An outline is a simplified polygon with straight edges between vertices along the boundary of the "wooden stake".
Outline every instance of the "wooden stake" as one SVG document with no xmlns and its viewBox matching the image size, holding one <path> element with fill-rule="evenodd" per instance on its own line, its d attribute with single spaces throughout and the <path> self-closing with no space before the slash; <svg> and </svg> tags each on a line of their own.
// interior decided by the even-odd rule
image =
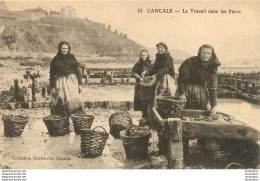
<svg viewBox="0 0 260 181">
<path fill-rule="evenodd" d="M 177 118 L 169 118 L 168 121 L 168 126 L 169 130 L 168 135 L 168 151 L 167 155 L 168 159 L 168 168 L 173 169 L 182 169 L 183 167 L 183 154 L 182 135 L 182 123 L 181 119 Z"/>
<path fill-rule="evenodd" d="M 36 78 L 32 77 L 32 101 L 35 102 L 36 101 L 36 97 L 35 94 L 36 92 L 35 87 L 36 89 L 35 79 Z"/>
<path fill-rule="evenodd" d="M 113 83 L 113 74 L 114 74 L 112 70 L 111 72 L 110 83 Z"/>
<path fill-rule="evenodd" d="M 15 102 L 19 102 L 20 101 L 19 98 L 19 83 L 17 79 L 15 79 L 14 82 L 14 96 Z"/>
<path fill-rule="evenodd" d="M 87 72 L 85 77 L 86 79 L 86 84 L 90 83 L 89 82 L 89 74 Z"/>
<path fill-rule="evenodd" d="M 130 74 L 128 74 L 127 83 L 130 83 Z"/>
</svg>

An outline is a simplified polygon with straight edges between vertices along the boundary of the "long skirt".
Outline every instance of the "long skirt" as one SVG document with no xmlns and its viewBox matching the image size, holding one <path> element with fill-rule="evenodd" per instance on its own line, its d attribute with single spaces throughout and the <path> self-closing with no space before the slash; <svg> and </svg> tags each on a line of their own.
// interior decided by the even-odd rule
<svg viewBox="0 0 260 181">
<path fill-rule="evenodd" d="M 58 77 L 56 80 L 56 92 L 58 93 L 56 97 L 53 97 L 51 111 L 52 109 L 52 114 L 56 114 L 63 115 L 64 113 L 68 115 L 72 114 L 78 111 L 83 111 L 83 104 L 79 90 L 78 80 L 75 74 L 71 74 L 67 76 Z"/>
<path fill-rule="evenodd" d="M 206 86 L 203 86 L 191 84 L 185 86 L 185 94 L 187 101 L 185 105 L 185 108 L 188 109 L 208 110 L 209 110 L 209 94 Z"/>
<path fill-rule="evenodd" d="M 170 96 L 175 96 L 176 94 L 176 92 L 177 86 L 176 86 L 174 78 L 168 74 L 167 74 L 165 75 L 161 78 L 161 79 L 156 82 L 155 92 L 154 97 L 154 106 L 152 107 L 157 107 L 156 97 L 160 95 L 161 94 L 166 94 Z"/>
<path fill-rule="evenodd" d="M 135 88 L 134 103 L 134 110 L 137 111 L 142 111 L 142 117 L 144 118 L 148 118 L 149 114 L 150 114 L 149 107 L 152 106 L 153 102 L 154 92 L 155 87 L 153 86 L 150 87 L 141 85 L 142 84 L 136 84 Z"/>
<path fill-rule="evenodd" d="M 142 104 L 141 93 L 142 91 L 141 84 L 136 83 L 138 84 L 135 85 L 134 98 L 134 111 L 142 111 Z"/>
<path fill-rule="evenodd" d="M 161 94 L 165 94 L 171 96 L 176 96 L 176 94 L 177 86 L 176 86 L 174 78 L 168 74 L 166 74 L 166 75 L 156 82 L 155 89 L 153 104 L 152 108 L 153 107 L 157 108 L 157 104 L 156 97 L 160 95 Z M 155 130 L 156 128 L 159 138 L 158 146 L 160 154 L 166 154 L 168 141 L 167 135 L 165 135 L 165 132 L 161 127 L 158 122 L 152 122 L 152 125 Z M 153 120 L 155 119 L 150 119 Z"/>
</svg>

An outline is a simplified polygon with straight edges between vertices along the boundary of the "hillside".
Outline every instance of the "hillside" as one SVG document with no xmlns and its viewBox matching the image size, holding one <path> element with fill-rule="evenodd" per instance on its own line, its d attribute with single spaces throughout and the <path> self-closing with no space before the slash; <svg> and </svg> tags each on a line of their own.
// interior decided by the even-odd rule
<svg viewBox="0 0 260 181">
<path fill-rule="evenodd" d="M 48 13 L 48 12 L 40 8 L 35 9 L 31 9 L 23 11 L 15 11 L 0 10 L 0 51 L 10 51 L 30 53 L 47 53 L 52 54 L 57 52 L 57 46 L 60 41 L 65 40 L 71 44 L 72 48 L 72 52 L 78 56 L 86 57 L 90 57 L 90 55 L 96 55 L 100 57 L 104 56 L 114 58 L 113 60 L 119 62 L 135 62 L 138 58 L 140 50 L 144 49 L 148 49 L 151 59 L 155 60 L 155 55 L 158 51 L 154 48 L 146 48 L 127 38 L 127 34 L 120 33 L 111 30 L 111 26 L 91 21 L 86 18 L 84 19 L 71 16 L 65 16 L 57 12 L 52 11 Z M 170 52 L 173 56 L 175 63 L 180 63 L 191 55 L 184 50 L 171 49 Z"/>
<path fill-rule="evenodd" d="M 0 46 L 0 50 L 13 50 L 27 52 L 53 53 L 57 52 L 57 46 L 60 41 L 64 40 L 68 41 L 71 45 L 74 53 L 84 56 L 91 54 L 97 54 L 101 56 L 111 56 L 115 57 L 120 56 L 138 56 L 139 52 L 143 47 L 135 42 L 127 38 L 126 34 L 116 32 L 112 32 L 110 27 L 100 23 L 93 22 L 87 19 L 83 19 L 59 15 L 47 15 L 42 12 L 28 12 L 24 11 L 20 12 L 16 12 L 0 11 L 0 17 L 1 21 L 0 26 L 0 33 L 1 37 Z"/>
</svg>

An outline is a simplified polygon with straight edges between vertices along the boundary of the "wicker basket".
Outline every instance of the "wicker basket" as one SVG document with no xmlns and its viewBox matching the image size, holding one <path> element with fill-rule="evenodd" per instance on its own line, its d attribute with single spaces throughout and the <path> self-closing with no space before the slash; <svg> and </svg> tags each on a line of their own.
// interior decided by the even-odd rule
<svg viewBox="0 0 260 181">
<path fill-rule="evenodd" d="M 70 132 L 69 127 L 69 121 L 67 117 L 63 117 L 59 115 L 51 115 L 43 118 L 43 120 L 48 130 L 50 136 L 62 136 L 69 133 Z"/>
<path fill-rule="evenodd" d="M 81 112 L 77 112 L 79 113 L 76 113 L 72 115 L 71 116 L 72 122 L 73 120 L 74 131 L 76 134 L 80 134 L 81 130 L 91 129 L 92 124 L 95 118 L 93 115 L 86 115 L 88 114 Z"/>
<path fill-rule="evenodd" d="M 156 99 L 158 106 L 158 112 L 161 116 L 163 118 L 180 118 L 185 105 L 186 101 L 179 100 L 181 99 L 177 97 L 168 96 L 164 95 L 159 95 Z"/>
<path fill-rule="evenodd" d="M 28 121 L 29 117 L 29 116 L 25 114 L 20 114 L 22 115 L 3 115 L 2 120 L 3 118 L 4 126 L 4 135 L 8 137 L 14 137 L 21 136 L 22 133 Z"/>
<path fill-rule="evenodd" d="M 120 138 L 120 131 L 124 130 L 131 127 L 133 123 L 130 115 L 128 112 L 119 112 L 112 114 L 109 119 L 110 133 L 114 138 Z"/>
<path fill-rule="evenodd" d="M 143 127 L 133 126 L 131 128 L 120 132 L 120 137 L 123 141 L 123 145 L 125 150 L 126 156 L 126 158 L 137 160 L 143 159 L 147 158 L 148 154 L 148 144 L 151 133 L 149 129 Z"/>
<path fill-rule="evenodd" d="M 102 153 L 109 135 L 103 127 L 99 126 L 96 126 L 93 130 L 85 129 L 87 130 L 82 130 L 80 136 L 81 134 L 81 153 L 83 157 L 88 158 L 94 158 L 102 155 Z M 105 131 L 104 132 L 96 131 L 94 130 L 97 128 L 101 128 Z"/>
</svg>

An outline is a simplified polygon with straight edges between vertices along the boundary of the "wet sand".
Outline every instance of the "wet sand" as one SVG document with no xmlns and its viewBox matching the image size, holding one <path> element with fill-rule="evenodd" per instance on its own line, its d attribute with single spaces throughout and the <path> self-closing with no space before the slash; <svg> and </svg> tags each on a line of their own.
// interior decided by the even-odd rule
<svg viewBox="0 0 260 181">
<path fill-rule="evenodd" d="M 64 136 L 54 137 L 50 137 L 47 132 L 47 129 L 42 121 L 44 116 L 49 115 L 49 109 L 35 109 L 33 110 L 16 110 L 15 113 L 25 113 L 29 115 L 29 120 L 21 137 L 9 138 L 3 136 L 3 122 L 0 120 L 0 133 L 1 137 L 0 137 L 3 147 L 1 149 L 1 156 L 3 160 L 0 159 L 1 165 L 7 165 L 11 168 L 16 169 L 112 169 L 133 168 L 139 165 L 146 164 L 149 160 L 138 161 L 126 160 L 124 148 L 120 139 L 114 139 L 110 134 L 105 147 L 102 156 L 95 158 L 82 158 L 80 151 L 80 136 L 75 134 L 73 131 L 73 127 L 72 122 L 70 125 L 71 133 Z M 92 129 L 96 126 L 102 126 L 109 132 L 108 117 L 116 111 L 112 110 L 100 110 L 96 109 L 94 110 L 88 110 L 87 113 L 95 116 L 95 121 L 93 122 Z M 138 124 L 137 120 L 141 117 L 139 112 L 130 112 L 133 120 L 134 124 Z M 151 143 L 149 150 L 152 151 L 152 150 L 156 151 L 157 147 Z M 1 110 L 1 116 L 10 112 Z M 151 137 L 151 142 L 156 138 Z"/>
</svg>

